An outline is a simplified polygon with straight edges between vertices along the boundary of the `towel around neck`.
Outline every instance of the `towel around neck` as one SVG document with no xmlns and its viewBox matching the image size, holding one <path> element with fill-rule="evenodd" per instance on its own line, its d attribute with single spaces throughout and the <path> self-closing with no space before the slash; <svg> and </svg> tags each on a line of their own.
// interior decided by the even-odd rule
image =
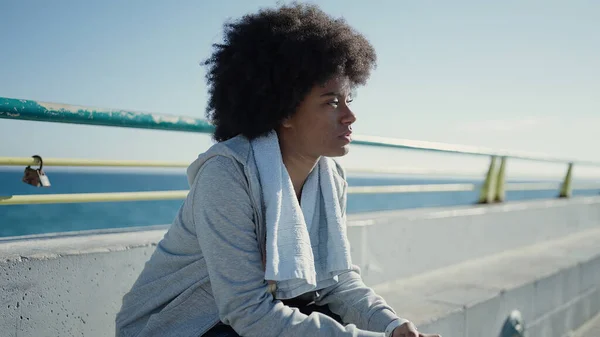
<svg viewBox="0 0 600 337">
<path fill-rule="evenodd" d="M 335 164 L 331 158 L 321 157 L 304 184 L 300 204 L 297 198 L 289 175 L 283 161 L 276 132 L 272 131 L 268 136 L 253 139 L 251 144 L 259 174 L 263 198 L 266 227 L 266 251 L 265 280 L 276 281 L 278 287 L 289 288 L 293 293 L 310 291 L 318 287 L 319 281 L 332 278 L 351 268 L 350 248 L 346 235 L 345 217 L 342 212 L 334 177 Z M 318 243 L 311 243 L 311 237 L 316 238 Z"/>
</svg>

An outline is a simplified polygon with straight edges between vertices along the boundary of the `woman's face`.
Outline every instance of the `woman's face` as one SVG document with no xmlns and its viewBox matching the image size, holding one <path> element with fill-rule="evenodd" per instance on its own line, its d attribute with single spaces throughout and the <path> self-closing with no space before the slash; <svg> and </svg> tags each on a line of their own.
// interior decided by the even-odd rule
<svg viewBox="0 0 600 337">
<path fill-rule="evenodd" d="M 295 113 L 283 122 L 280 132 L 285 133 L 283 139 L 292 143 L 287 145 L 304 155 L 316 158 L 321 156 L 334 157 L 346 155 L 351 141 L 351 125 L 356 121 L 356 117 L 349 107 L 351 100 L 351 84 L 346 78 L 335 78 L 328 81 L 323 85 L 318 85 L 313 88 L 301 103 Z"/>
</svg>

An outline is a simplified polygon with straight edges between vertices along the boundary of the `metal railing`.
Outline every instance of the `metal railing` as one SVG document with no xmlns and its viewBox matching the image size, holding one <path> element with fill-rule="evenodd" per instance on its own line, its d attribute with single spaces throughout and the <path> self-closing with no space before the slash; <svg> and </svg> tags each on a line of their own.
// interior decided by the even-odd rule
<svg viewBox="0 0 600 337">
<path fill-rule="evenodd" d="M 558 197 L 570 197 L 573 191 L 572 172 L 574 164 L 600 167 L 600 163 L 569 160 L 531 153 L 508 151 L 497 151 L 487 148 L 372 136 L 356 135 L 352 144 L 364 146 L 491 157 L 490 164 L 483 184 L 437 184 L 374 186 L 350 186 L 347 192 L 351 194 L 409 193 L 426 192 L 459 192 L 479 190 L 479 203 L 501 202 L 505 200 L 505 192 L 513 190 L 525 191 L 542 190 L 557 190 Z M 0 97 L 0 119 L 6 119 L 78 124 L 187 132 L 212 133 L 214 127 L 204 120 L 189 117 L 96 108 Z M 187 195 L 187 190 L 167 191 L 96 193 L 22 195 L 0 196 L 0 205 L 95 202 L 184 199 Z M 516 159 L 567 164 L 567 172 L 562 184 L 536 183 L 506 183 L 504 179 L 507 159 Z M 118 167 L 150 167 L 154 168 L 179 167 L 187 167 L 189 163 L 183 162 L 75 159 L 66 158 L 43 158 L 44 166 Z M 37 158 L 27 157 L 0 157 L 0 166 L 33 166 L 41 164 Z M 578 189 L 599 189 L 600 186 L 578 186 Z M 389 171 L 381 169 L 382 174 Z"/>
</svg>

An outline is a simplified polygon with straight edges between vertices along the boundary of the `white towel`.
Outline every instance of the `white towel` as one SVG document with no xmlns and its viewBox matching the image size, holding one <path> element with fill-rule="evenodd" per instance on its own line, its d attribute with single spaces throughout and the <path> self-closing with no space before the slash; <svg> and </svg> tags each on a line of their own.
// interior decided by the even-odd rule
<svg viewBox="0 0 600 337">
<path fill-rule="evenodd" d="M 266 256 L 265 279 L 275 281 L 302 280 L 314 288 L 317 284 L 318 279 L 334 276 L 351 268 L 350 246 L 347 240 L 345 222 L 338 199 L 338 193 L 334 178 L 335 164 L 328 157 L 322 157 L 307 179 L 302 190 L 302 208 L 298 201 L 289 175 L 282 159 L 277 134 L 273 131 L 267 136 L 255 139 L 251 142 L 259 174 L 265 206 L 266 236 Z M 316 268 L 309 233 L 313 226 L 327 226 L 327 256 L 318 260 L 326 261 L 326 265 Z M 326 223 L 312 224 L 315 207 L 321 206 L 319 190 L 323 197 L 325 209 L 320 211 L 325 213 Z M 323 270 L 327 275 L 317 275 L 316 270 Z"/>
</svg>

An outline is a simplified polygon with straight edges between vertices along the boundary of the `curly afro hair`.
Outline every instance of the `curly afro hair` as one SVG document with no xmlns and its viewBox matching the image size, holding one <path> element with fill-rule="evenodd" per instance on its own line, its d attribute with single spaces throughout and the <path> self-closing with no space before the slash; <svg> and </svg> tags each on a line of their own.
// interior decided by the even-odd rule
<svg viewBox="0 0 600 337">
<path fill-rule="evenodd" d="M 213 45 L 213 54 L 203 64 L 209 68 L 206 76 L 209 98 L 206 110 L 207 119 L 215 126 L 214 140 L 221 142 L 241 134 L 251 140 L 278 128 L 284 119 L 291 115 L 314 86 L 325 82 L 335 76 L 345 76 L 354 87 L 365 83 L 376 63 L 376 54 L 370 42 L 341 19 L 332 18 L 314 5 L 294 4 L 272 9 L 263 9 L 254 14 L 245 15 L 238 20 L 224 24 L 224 43 Z"/>
</svg>

